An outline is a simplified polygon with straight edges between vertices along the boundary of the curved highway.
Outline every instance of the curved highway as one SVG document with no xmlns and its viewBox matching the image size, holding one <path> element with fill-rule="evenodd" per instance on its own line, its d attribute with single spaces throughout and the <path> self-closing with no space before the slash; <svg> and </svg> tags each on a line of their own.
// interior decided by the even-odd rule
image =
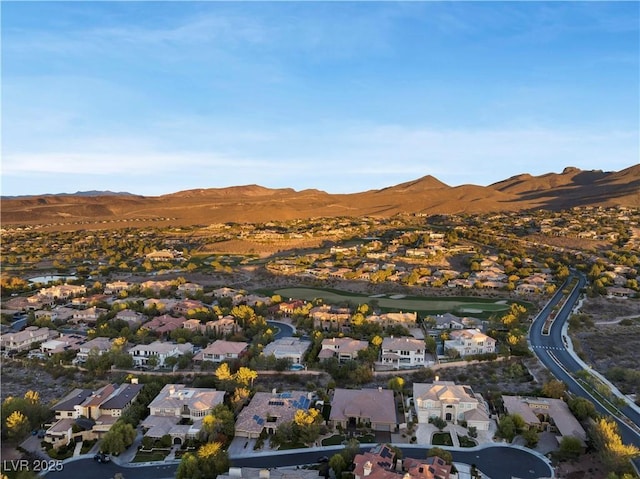
<svg viewBox="0 0 640 479">
<path fill-rule="evenodd" d="M 564 342 L 562 332 L 564 324 L 568 319 L 586 283 L 586 278 L 581 273 L 570 277 L 538 315 L 531 326 L 529 334 L 530 347 L 540 360 L 551 372 L 558 379 L 564 382 L 568 389 L 572 394 L 586 398 L 594 404 L 598 413 L 611 417 L 616 420 L 623 442 L 640 447 L 640 435 L 637 431 L 640 424 L 640 414 L 634 409 L 628 406 L 619 409 L 626 417 L 615 417 L 601 404 L 600 400 L 594 397 L 578 383 L 574 376 L 576 372 L 585 369 L 575 356 L 575 353 L 567 348 Z M 563 290 L 576 276 L 579 282 L 569 295 L 565 303 L 558 312 L 548 334 L 543 334 L 544 325 L 554 306 L 563 300 Z M 637 467 L 640 467 L 640 459 L 635 461 Z"/>
</svg>

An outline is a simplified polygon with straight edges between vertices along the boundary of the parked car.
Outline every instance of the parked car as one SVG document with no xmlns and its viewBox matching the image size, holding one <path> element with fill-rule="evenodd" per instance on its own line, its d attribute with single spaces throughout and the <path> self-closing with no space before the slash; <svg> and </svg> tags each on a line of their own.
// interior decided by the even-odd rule
<svg viewBox="0 0 640 479">
<path fill-rule="evenodd" d="M 94 460 L 100 463 L 107 463 L 111 461 L 111 460 L 110 456 L 104 453 L 99 453 L 94 455 Z"/>
</svg>

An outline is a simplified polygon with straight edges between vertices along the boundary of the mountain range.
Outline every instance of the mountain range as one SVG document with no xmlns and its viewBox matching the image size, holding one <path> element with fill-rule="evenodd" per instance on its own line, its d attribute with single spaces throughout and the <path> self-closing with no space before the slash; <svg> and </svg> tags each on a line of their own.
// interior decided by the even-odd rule
<svg viewBox="0 0 640 479">
<path fill-rule="evenodd" d="M 549 173 L 538 176 L 521 174 L 487 186 L 470 185 L 450 186 L 431 176 L 381 189 L 348 194 L 333 194 L 313 189 L 298 191 L 289 188 L 272 189 L 254 185 L 188 190 L 155 197 L 120 193 L 94 191 L 71 194 L 45 195 L 22 197 L 2 197 L 0 204 L 3 225 L 16 224 L 76 224 L 102 222 L 113 224 L 135 221 L 139 226 L 149 222 L 179 225 L 236 222 L 256 222 L 338 216 L 389 216 L 400 213 L 435 214 L 503 212 L 537 209 L 560 210 L 580 206 L 617 206 L 640 207 L 640 164 L 619 171 L 608 172 L 567 167 L 560 173 Z"/>
</svg>

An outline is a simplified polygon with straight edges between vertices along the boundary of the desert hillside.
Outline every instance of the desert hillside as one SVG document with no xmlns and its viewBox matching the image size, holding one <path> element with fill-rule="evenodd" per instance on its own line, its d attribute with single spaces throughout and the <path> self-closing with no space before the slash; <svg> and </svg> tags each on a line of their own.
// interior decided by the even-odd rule
<svg viewBox="0 0 640 479">
<path fill-rule="evenodd" d="M 536 176 L 524 173 L 488 186 L 466 185 L 452 187 L 431 176 L 377 190 L 372 190 L 350 194 L 331 194 L 317 190 L 270 189 L 258 185 L 236 186 L 227 188 L 187 190 L 157 197 L 138 196 L 126 193 L 55 195 L 8 198 L 1 199 L 2 224 L 47 224 L 54 228 L 81 227 L 99 222 L 104 226 L 141 226 L 148 223 L 181 225 L 233 222 L 258 222 L 316 217 L 355 216 L 389 216 L 399 213 L 435 214 L 440 213 L 474 213 L 536 209 L 560 210 L 578 206 L 617 206 L 640 207 L 640 164 L 617 172 L 588 171 L 567 167 L 560 173 L 552 173 Z"/>
</svg>

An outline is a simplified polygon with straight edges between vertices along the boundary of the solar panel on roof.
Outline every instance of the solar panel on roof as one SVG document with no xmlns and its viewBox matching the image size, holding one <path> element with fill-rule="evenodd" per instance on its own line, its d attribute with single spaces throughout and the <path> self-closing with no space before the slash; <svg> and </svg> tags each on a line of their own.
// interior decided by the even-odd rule
<svg viewBox="0 0 640 479">
<path fill-rule="evenodd" d="M 387 458 L 391 458 L 393 454 L 387 447 L 383 448 L 380 454 L 382 457 Z"/>
<path fill-rule="evenodd" d="M 259 425 L 263 425 L 264 424 L 264 420 L 261 418 L 260 417 L 257 421 L 257 422 Z"/>
<path fill-rule="evenodd" d="M 254 415 L 253 418 L 256 422 L 257 421 L 260 419 L 260 416 L 256 415 Z"/>
</svg>

